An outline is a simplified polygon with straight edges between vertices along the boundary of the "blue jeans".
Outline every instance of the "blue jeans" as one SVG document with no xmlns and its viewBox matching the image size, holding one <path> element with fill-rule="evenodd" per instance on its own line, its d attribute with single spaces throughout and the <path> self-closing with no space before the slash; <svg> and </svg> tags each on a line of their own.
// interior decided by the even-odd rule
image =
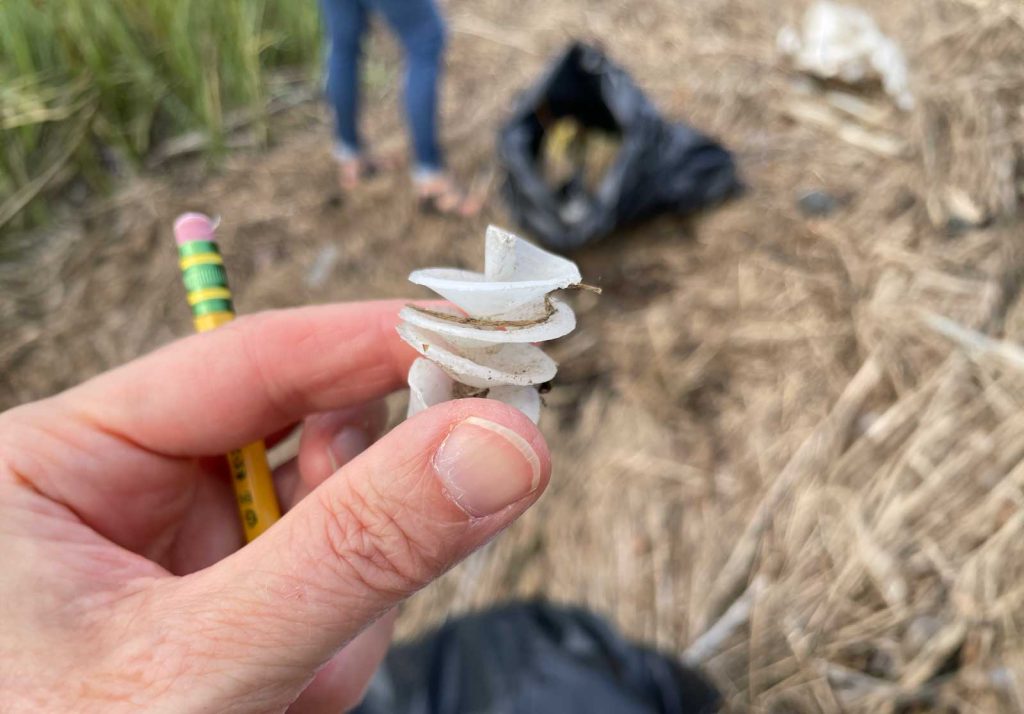
<svg viewBox="0 0 1024 714">
<path fill-rule="evenodd" d="M 405 83 L 404 100 L 418 173 L 436 173 L 442 169 L 443 163 L 437 137 L 437 117 L 438 87 L 446 32 L 444 23 L 434 0 L 321 0 L 330 44 L 328 67 L 327 94 L 335 112 L 337 136 L 340 154 L 354 156 L 359 154 L 361 145 L 358 128 L 359 90 L 359 65 L 362 39 L 367 28 L 367 17 L 370 10 L 381 14 L 400 40 L 405 56 Z"/>
</svg>

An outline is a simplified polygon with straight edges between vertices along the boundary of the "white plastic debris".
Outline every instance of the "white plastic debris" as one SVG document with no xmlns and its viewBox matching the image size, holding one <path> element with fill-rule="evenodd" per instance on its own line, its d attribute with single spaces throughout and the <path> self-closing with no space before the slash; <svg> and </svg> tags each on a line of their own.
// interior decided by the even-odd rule
<svg viewBox="0 0 1024 714">
<path fill-rule="evenodd" d="M 324 287 L 334 270 L 341 255 L 341 251 L 335 243 L 328 243 L 316 256 L 305 277 L 305 287 L 316 289 Z"/>
<path fill-rule="evenodd" d="M 575 316 L 567 304 L 549 296 L 550 292 L 581 284 L 581 274 L 573 262 L 540 249 L 510 233 L 490 225 L 486 233 L 484 273 L 440 268 L 414 271 L 409 280 L 433 290 L 459 308 L 426 309 L 409 306 L 400 311 L 403 322 L 397 327 L 400 336 L 423 356 L 414 363 L 409 373 L 410 397 L 408 417 L 438 403 L 463 396 L 487 396 L 520 409 L 535 422 L 539 420 L 541 404 L 537 386 L 553 379 L 558 365 L 534 344 L 566 335 L 576 327 Z"/>
<path fill-rule="evenodd" d="M 778 34 L 777 43 L 781 52 L 791 57 L 797 69 L 825 79 L 837 79 L 853 84 L 874 78 L 880 79 L 885 90 L 902 110 L 913 109 L 914 99 L 909 89 L 907 63 L 901 50 L 893 41 L 882 33 L 870 15 L 858 8 L 825 0 L 821 0 L 810 7 L 804 16 L 802 30 L 790 26 L 784 27 Z"/>
</svg>

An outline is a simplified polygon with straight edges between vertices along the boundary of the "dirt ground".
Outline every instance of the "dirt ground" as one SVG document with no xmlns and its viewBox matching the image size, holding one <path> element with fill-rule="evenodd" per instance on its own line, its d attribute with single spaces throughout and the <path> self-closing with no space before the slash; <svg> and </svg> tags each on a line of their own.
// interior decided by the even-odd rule
<svg viewBox="0 0 1024 714">
<path fill-rule="evenodd" d="M 537 508 L 492 545 L 411 601 L 402 613 L 401 632 L 411 633 L 454 613 L 506 598 L 538 595 L 585 605 L 611 617 L 627 633 L 704 665 L 736 711 L 1018 711 L 1024 708 L 1024 644 L 1019 633 L 1024 489 L 1016 464 L 1024 455 L 1018 354 L 1005 338 L 1019 337 L 1020 221 L 1012 216 L 1022 135 L 1021 80 L 1009 68 L 1024 55 L 1024 16 L 1014 2 L 860 2 L 907 52 L 919 105 L 901 114 L 877 90 L 859 94 L 859 110 L 839 111 L 824 92 L 806 87 L 775 53 L 777 29 L 799 17 L 803 2 L 718 1 L 468 3 L 449 4 L 452 34 L 444 106 L 446 142 L 455 173 L 493 189 L 483 217 L 467 221 L 420 216 L 402 173 L 343 200 L 335 186 L 325 109 L 308 102 L 275 119 L 274 144 L 266 151 L 236 151 L 218 168 L 182 161 L 131 182 L 115 198 L 39 237 L 20 262 L 0 267 L 0 407 L 42 397 L 189 332 L 169 229 L 179 211 L 201 210 L 222 216 L 221 237 L 240 312 L 341 300 L 420 295 L 404 278 L 419 266 L 481 266 L 483 230 L 488 223 L 514 228 L 496 193 L 494 133 L 513 97 L 571 37 L 596 39 L 625 64 L 664 112 L 719 137 L 735 153 L 749 191 L 721 208 L 691 218 L 660 218 L 575 254 L 585 279 L 605 292 L 572 294 L 581 327 L 551 349 L 561 366 L 543 423 L 556 459 L 552 486 Z M 365 127 L 377 146 L 400 151 L 406 143 L 397 103 L 397 51 L 379 32 L 371 47 L 376 77 L 368 92 Z M 808 189 L 827 191 L 841 201 L 834 215 L 813 220 L 797 210 L 797 198 Z"/>
</svg>

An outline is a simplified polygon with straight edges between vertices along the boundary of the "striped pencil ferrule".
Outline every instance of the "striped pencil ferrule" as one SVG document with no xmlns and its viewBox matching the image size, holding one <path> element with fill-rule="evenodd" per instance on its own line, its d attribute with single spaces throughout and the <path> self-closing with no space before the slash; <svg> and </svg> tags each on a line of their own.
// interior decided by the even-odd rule
<svg viewBox="0 0 1024 714">
<path fill-rule="evenodd" d="M 232 296 L 228 286 L 226 273 L 220 253 L 215 243 L 203 241 L 195 241 L 179 246 L 179 263 L 182 273 L 182 281 L 187 292 L 187 299 L 194 317 L 217 312 L 233 312 Z"/>
</svg>

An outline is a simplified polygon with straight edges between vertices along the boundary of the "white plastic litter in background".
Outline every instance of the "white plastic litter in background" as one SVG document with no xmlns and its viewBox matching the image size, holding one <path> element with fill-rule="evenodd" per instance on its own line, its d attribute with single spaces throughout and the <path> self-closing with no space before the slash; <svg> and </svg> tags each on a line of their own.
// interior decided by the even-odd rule
<svg viewBox="0 0 1024 714">
<path fill-rule="evenodd" d="M 780 51 L 792 58 L 797 69 L 822 78 L 837 79 L 853 84 L 874 78 L 880 79 L 886 92 L 892 97 L 899 108 L 906 111 L 913 108 L 914 98 L 909 88 L 907 63 L 901 50 L 893 41 L 882 33 L 870 15 L 858 8 L 823 0 L 811 6 L 804 15 L 802 31 L 789 25 L 780 31 L 777 40 Z"/>
<path fill-rule="evenodd" d="M 558 365 L 534 344 L 566 335 L 575 328 L 575 315 L 566 303 L 548 296 L 551 292 L 579 284 L 582 276 L 574 262 L 547 252 L 503 230 L 490 226 L 486 232 L 484 273 L 436 267 L 411 273 L 410 281 L 429 288 L 460 308 L 435 310 L 436 315 L 408 306 L 399 313 L 403 321 L 397 328 L 401 337 L 421 354 L 409 372 L 410 400 L 408 417 L 438 403 L 477 392 L 520 409 L 535 422 L 539 420 L 541 404 L 537 386 L 553 379 Z"/>
</svg>

